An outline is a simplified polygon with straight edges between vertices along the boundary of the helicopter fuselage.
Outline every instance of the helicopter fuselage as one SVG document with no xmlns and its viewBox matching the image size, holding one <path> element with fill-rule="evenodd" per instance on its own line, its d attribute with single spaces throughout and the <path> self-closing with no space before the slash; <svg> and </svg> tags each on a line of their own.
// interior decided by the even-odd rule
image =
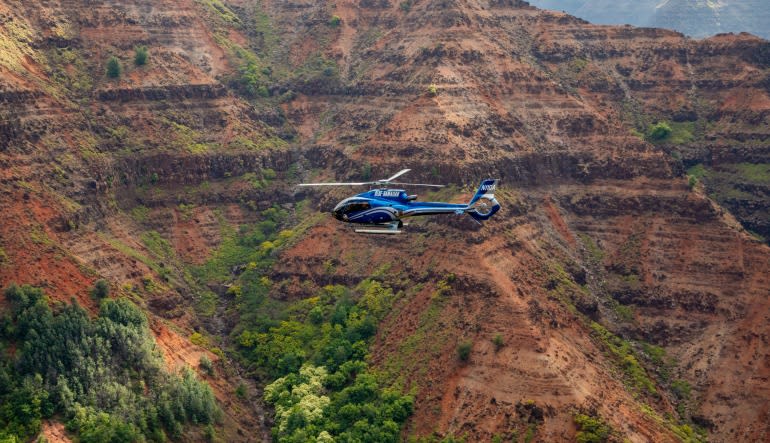
<svg viewBox="0 0 770 443">
<path fill-rule="evenodd" d="M 456 204 L 441 202 L 415 202 L 416 196 L 407 194 L 404 189 L 377 189 L 365 192 L 341 201 L 332 212 L 334 217 L 339 220 L 350 223 L 367 224 L 381 224 L 397 222 L 406 217 L 443 214 L 461 214 L 469 208 L 467 204 Z"/>
</svg>

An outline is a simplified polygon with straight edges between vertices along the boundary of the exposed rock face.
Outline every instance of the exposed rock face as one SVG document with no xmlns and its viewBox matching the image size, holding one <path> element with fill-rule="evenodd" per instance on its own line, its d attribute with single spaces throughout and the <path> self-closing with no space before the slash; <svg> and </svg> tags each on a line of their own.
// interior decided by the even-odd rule
<svg viewBox="0 0 770 443">
<path fill-rule="evenodd" d="M 741 1 L 731 0 L 710 1 L 706 0 L 651 0 L 629 1 L 589 0 L 530 0 L 531 4 L 538 7 L 560 11 L 564 11 L 597 24 L 629 24 L 637 26 L 660 27 L 675 30 L 696 38 L 702 38 L 729 32 L 739 33 L 746 32 L 768 39 L 770 32 L 766 24 L 770 18 L 766 3 L 760 0 Z"/>
<path fill-rule="evenodd" d="M 732 215 L 760 234 L 767 233 L 768 192 L 761 179 L 743 183 L 742 194 L 726 196 L 728 213 L 705 195 L 722 180 L 734 180 L 745 163 L 770 163 L 770 45 L 750 35 L 720 36 L 698 42 L 666 29 L 595 26 L 565 14 L 540 11 L 519 0 L 318 1 L 198 2 L 192 0 L 75 2 L 1 2 L 0 115 L 0 248 L 0 285 L 12 281 L 42 284 L 66 301 L 74 295 L 85 305 L 93 304 L 86 291 L 98 274 L 135 288 L 147 277 L 168 277 L 168 292 L 146 295 L 149 309 L 184 329 L 201 326 L 192 309 L 199 288 L 185 279 L 184 265 L 203 263 L 221 243 L 222 225 L 236 226 L 257 220 L 261 209 L 313 195 L 324 211 L 346 192 L 295 193 L 290 186 L 313 169 L 340 179 L 358 179 L 367 163 L 378 174 L 411 166 L 414 181 L 440 181 L 461 186 L 491 175 L 502 178 L 503 211 L 483 227 L 446 217 L 415 223 L 406 242 L 356 236 L 331 220 L 323 221 L 280 256 L 271 278 L 294 283 L 283 297 L 306 297 L 313 287 L 334 283 L 355 285 L 381 266 L 391 266 L 386 282 L 399 290 L 421 285 L 382 324 L 371 357 L 378 369 L 403 374 L 404 386 L 417 389 L 416 412 L 404 432 L 415 436 L 468 434 L 473 441 L 530 432 L 542 441 L 574 440 L 573 414 L 583 411 L 602 417 L 622 436 L 633 441 L 671 441 L 679 434 L 678 421 L 703 425 L 715 441 L 761 441 L 768 437 L 768 305 L 770 249 L 747 235 Z M 659 346 L 677 362 L 669 367 L 641 357 L 641 371 L 654 388 L 640 391 L 622 371 L 632 363 L 615 359 L 602 331 L 614 334 L 642 357 L 644 343 Z M 253 407 L 228 423 L 227 439 L 250 440 L 252 427 L 266 437 Z M 150 230 L 168 241 L 178 257 L 165 257 L 162 268 L 141 259 L 152 253 L 141 237 Z M 683 169 L 696 164 L 732 174 L 704 176 L 705 187 L 688 188 Z M 674 136 L 652 144 L 643 136 L 659 120 L 672 124 Z M 104 76 L 106 59 L 114 53 L 125 68 L 119 80 Z M 475 343 L 467 365 L 456 359 L 456 346 L 467 339 Z M 149 47 L 149 63 L 141 68 L 132 63 L 135 45 Z M 676 380 L 693 386 L 689 400 L 677 399 L 671 384 Z M 227 318 L 206 324 L 214 333 L 227 333 Z M 502 334 L 506 346 L 496 349 L 490 337 Z M 440 280 L 448 283 L 447 293 L 435 295 Z M 323 268 L 331 260 L 336 266 L 332 275 Z"/>
</svg>

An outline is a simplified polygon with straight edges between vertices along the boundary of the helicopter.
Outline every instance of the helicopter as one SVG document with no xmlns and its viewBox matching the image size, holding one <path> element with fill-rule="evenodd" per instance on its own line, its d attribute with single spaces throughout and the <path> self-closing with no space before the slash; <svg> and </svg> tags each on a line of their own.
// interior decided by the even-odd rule
<svg viewBox="0 0 770 443">
<path fill-rule="evenodd" d="M 444 185 L 405 183 L 394 182 L 395 179 L 410 171 L 410 169 L 404 169 L 389 178 L 374 181 L 341 183 L 342 182 L 316 183 L 303 183 L 298 185 L 303 187 L 320 186 L 368 186 L 376 188 L 342 200 L 334 207 L 332 214 L 337 220 L 362 226 L 354 230 L 356 233 L 377 234 L 400 234 L 404 224 L 402 219 L 409 217 L 443 214 L 468 214 L 478 223 L 490 218 L 500 209 L 500 205 L 493 195 L 499 180 L 493 179 L 484 179 L 471 200 L 466 204 L 456 204 L 441 202 L 417 202 L 417 195 L 409 195 L 404 189 L 390 188 L 391 185 L 432 187 L 440 188 Z"/>
</svg>

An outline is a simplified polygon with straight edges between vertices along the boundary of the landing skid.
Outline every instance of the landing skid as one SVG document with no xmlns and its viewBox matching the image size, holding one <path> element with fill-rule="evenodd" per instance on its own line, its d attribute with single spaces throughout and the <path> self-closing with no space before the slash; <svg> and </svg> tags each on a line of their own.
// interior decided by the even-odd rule
<svg viewBox="0 0 770 443">
<path fill-rule="evenodd" d="M 354 230 L 355 233 L 374 234 L 399 234 L 403 232 L 399 228 L 407 225 L 397 222 L 388 224 L 384 224 L 362 225 L 362 228 L 358 228 Z"/>
</svg>

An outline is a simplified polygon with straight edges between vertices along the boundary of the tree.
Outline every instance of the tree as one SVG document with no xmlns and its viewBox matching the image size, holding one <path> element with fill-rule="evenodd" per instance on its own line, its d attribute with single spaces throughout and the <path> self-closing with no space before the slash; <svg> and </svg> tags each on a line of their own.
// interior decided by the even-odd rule
<svg viewBox="0 0 770 443">
<path fill-rule="evenodd" d="M 122 72 L 122 68 L 119 60 L 116 56 L 112 56 L 108 59 L 107 66 L 107 73 L 108 77 L 113 78 L 119 78 Z"/>
<path fill-rule="evenodd" d="M 95 282 L 94 287 L 91 292 L 92 296 L 97 299 L 101 299 L 106 298 L 109 294 L 110 289 L 109 284 L 105 279 L 100 279 Z"/>
<path fill-rule="evenodd" d="M 148 55 L 148 50 L 146 46 L 138 46 L 134 48 L 135 52 L 134 63 L 138 66 L 142 66 L 147 63 Z"/>
<path fill-rule="evenodd" d="M 648 134 L 651 141 L 657 141 L 662 140 L 666 138 L 671 134 L 672 130 L 668 124 L 664 122 L 660 122 L 650 127 Z"/>
</svg>

